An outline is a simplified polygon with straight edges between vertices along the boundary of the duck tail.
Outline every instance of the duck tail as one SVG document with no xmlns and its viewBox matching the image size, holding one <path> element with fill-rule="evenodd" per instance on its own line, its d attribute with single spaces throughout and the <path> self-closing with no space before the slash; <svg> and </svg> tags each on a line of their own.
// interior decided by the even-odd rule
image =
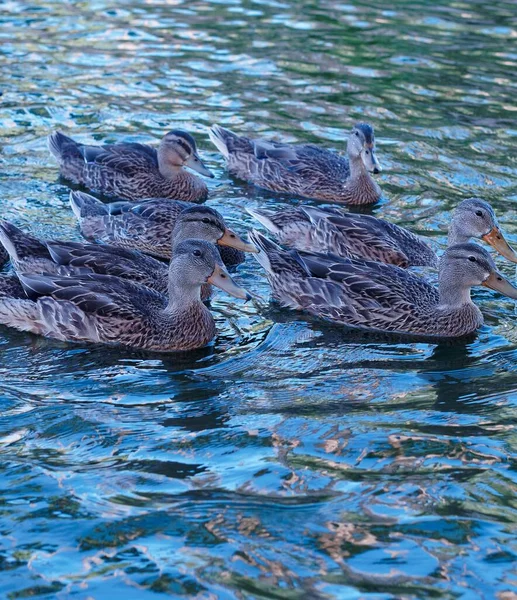
<svg viewBox="0 0 517 600">
<path fill-rule="evenodd" d="M 299 254 L 296 250 L 286 250 L 257 231 L 253 229 L 248 234 L 249 240 L 259 249 L 258 253 L 253 254 L 254 257 L 264 269 L 268 275 L 283 271 L 288 271 L 292 274 L 296 273 L 301 277 L 311 277 L 311 272 Z"/>
<path fill-rule="evenodd" d="M 265 227 L 269 231 L 276 236 L 280 233 L 281 229 L 273 222 L 272 218 L 274 213 L 272 211 L 252 209 L 253 208 L 246 207 L 245 209 L 248 213 Z"/>
<path fill-rule="evenodd" d="M 90 194 L 78 191 L 72 191 L 70 194 L 70 205 L 77 219 L 80 220 L 88 217 L 109 216 L 109 209 L 107 205 Z"/>
<path fill-rule="evenodd" d="M 304 205 L 299 207 L 301 210 L 312 223 L 316 223 L 323 219 L 327 219 L 334 216 L 339 216 L 339 212 L 334 209 L 322 209 L 318 207 L 314 207 Z"/>
<path fill-rule="evenodd" d="M 49 150 L 56 159 L 61 162 L 64 154 L 68 152 L 72 148 L 77 148 L 77 143 L 71 138 L 57 131 L 55 131 L 49 135 L 47 139 L 48 145 Z"/>
<path fill-rule="evenodd" d="M 254 254 L 254 257 L 264 269 L 268 273 L 272 273 L 273 269 L 269 255 L 273 253 L 281 252 L 282 251 L 281 247 L 267 238 L 256 230 L 252 229 L 248 234 L 249 241 L 255 245 L 259 250 L 259 252 Z"/>
<path fill-rule="evenodd" d="M 9 222 L 4 220 L 0 220 L 0 241 L 3 246 L 9 255 L 12 262 L 16 268 L 23 260 L 29 257 L 39 257 L 45 258 L 49 257 L 46 245 L 36 238 L 23 231 Z"/>
<path fill-rule="evenodd" d="M 212 142 L 223 156 L 228 159 L 230 155 L 230 151 L 228 145 L 230 139 L 239 137 L 232 132 L 218 125 L 214 124 L 209 131 L 209 137 Z"/>
</svg>

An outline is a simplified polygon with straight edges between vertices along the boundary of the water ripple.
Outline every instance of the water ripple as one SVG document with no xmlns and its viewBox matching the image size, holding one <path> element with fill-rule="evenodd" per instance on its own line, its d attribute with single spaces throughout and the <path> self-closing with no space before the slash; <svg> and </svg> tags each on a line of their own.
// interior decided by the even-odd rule
<svg viewBox="0 0 517 600">
<path fill-rule="evenodd" d="M 220 334 L 212 347 L 180 357 L 60 343 L 1 328 L 0 333 L 0 521 L 2 530 L 0 596 L 8 598 L 126 597 L 253 598 L 514 598 L 515 539 L 517 340 L 514 305 L 484 290 L 473 294 L 486 315 L 486 326 L 471 340 L 437 345 L 360 336 L 267 306 L 268 288 L 258 265 L 250 258 L 235 275 L 266 301 L 244 307 L 221 293 L 212 305 Z M 516 21 L 514 2 L 406 3 L 305 1 L 296 5 L 276 0 L 145 1 L 76 3 L 4 1 L 0 32 L 4 76 L 0 112 L 2 215 L 42 236 L 80 239 L 63 184 L 46 148 L 45 135 L 58 128 L 90 142 L 157 141 L 169 127 L 191 130 L 217 179 L 210 181 L 210 201 L 241 234 L 253 224 L 245 206 L 275 208 L 295 200 L 234 182 L 206 135 L 207 127 L 215 121 L 244 133 L 321 144 L 344 152 L 349 126 L 362 119 L 375 124 L 384 200 L 370 211 L 425 235 L 441 251 L 453 208 L 461 199 L 475 194 L 490 199 L 510 240 L 517 243 L 514 82 Z M 498 260 L 501 270 L 514 279 L 516 270 Z"/>
</svg>

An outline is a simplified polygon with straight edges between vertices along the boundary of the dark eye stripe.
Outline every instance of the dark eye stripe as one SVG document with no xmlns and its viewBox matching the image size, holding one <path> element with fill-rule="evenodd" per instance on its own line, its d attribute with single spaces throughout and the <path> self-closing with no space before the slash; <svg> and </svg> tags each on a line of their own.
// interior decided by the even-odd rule
<svg viewBox="0 0 517 600">
<path fill-rule="evenodd" d="M 224 228 L 217 222 L 209 219 L 209 223 L 203 223 L 205 224 L 209 224 L 219 229 L 224 232 Z M 198 218 L 190 218 L 186 219 L 182 219 L 183 222 L 199 223 L 201 221 L 202 223 L 202 219 Z M 207 217 L 203 217 L 204 220 Z"/>
<path fill-rule="evenodd" d="M 182 138 L 178 138 L 174 141 L 188 154 L 192 154 L 192 150 L 188 144 L 188 143 L 181 139 Z"/>
</svg>

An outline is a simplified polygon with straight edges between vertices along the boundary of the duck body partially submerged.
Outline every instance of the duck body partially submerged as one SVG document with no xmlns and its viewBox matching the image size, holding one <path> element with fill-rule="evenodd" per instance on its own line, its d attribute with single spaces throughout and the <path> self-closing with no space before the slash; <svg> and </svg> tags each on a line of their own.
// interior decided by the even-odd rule
<svg viewBox="0 0 517 600">
<path fill-rule="evenodd" d="M 231 174 L 258 186 L 276 192 L 283 192 L 302 197 L 354 205 L 372 204 L 381 198 L 381 189 L 371 176 L 370 172 L 379 173 L 381 169 L 375 154 L 375 142 L 373 128 L 365 123 L 358 123 L 352 130 L 349 136 L 347 146 L 347 157 L 342 157 L 335 153 L 311 144 L 297 145 L 240 136 L 218 125 L 213 125 L 209 134 L 211 140 L 225 158 Z"/>
<path fill-rule="evenodd" d="M 460 337 L 474 332 L 483 322 L 482 314 L 470 299 L 470 288 L 474 285 L 486 285 L 512 298 L 517 298 L 517 289 L 500 275 L 488 253 L 473 243 L 452 245 L 440 260 L 439 285 L 437 289 L 422 278 L 396 266 L 370 261 L 343 258 L 331 255 L 287 251 L 255 231 L 249 237 L 261 251 L 255 256 L 265 270 L 272 289 L 273 298 L 282 305 L 297 310 L 303 310 L 317 317 L 354 328 L 373 331 L 402 333 L 430 337 Z"/>
<path fill-rule="evenodd" d="M 155 257 L 169 261 L 172 254 L 171 236 L 179 216 L 184 211 L 195 207 L 192 203 L 156 198 L 145 199 L 136 204 L 122 201 L 106 204 L 86 193 L 75 191 L 70 193 L 70 202 L 72 209 L 78 220 L 81 233 L 87 240 L 137 250 Z M 221 214 L 213 209 L 205 206 L 199 208 L 199 220 L 207 219 L 220 230 L 213 242 L 217 242 L 221 257 L 226 266 L 235 266 L 243 262 L 245 258 L 244 250 L 251 251 L 238 235 L 227 227 Z M 206 215 L 201 214 L 206 209 Z"/>
<path fill-rule="evenodd" d="M 55 132 L 48 137 L 49 149 L 59 163 L 62 176 L 69 180 L 105 195 L 134 201 L 143 198 L 159 197 L 196 202 L 203 202 L 208 197 L 208 188 L 200 178 L 182 168 L 188 166 L 209 177 L 214 176 L 203 164 L 198 154 L 194 138 L 189 134 L 181 130 L 174 130 L 165 135 L 157 149 L 145 144 L 133 143 L 108 144 L 101 146 L 82 144 L 59 132 Z"/>
<path fill-rule="evenodd" d="M 274 211 L 248 208 L 247 211 L 271 232 L 280 243 L 300 251 L 330 253 L 346 258 L 362 258 L 395 265 L 404 268 L 421 266 L 434 267 L 438 266 L 438 257 L 435 251 L 424 239 L 405 228 L 374 216 L 349 213 L 339 208 L 300 206 Z M 471 198 L 461 202 L 453 212 L 448 235 L 448 245 L 467 242 L 474 238 L 483 240 L 512 262 L 517 262 L 517 254 L 509 245 L 499 227 L 494 211 L 488 203 L 479 198 Z"/>
<path fill-rule="evenodd" d="M 165 352 L 190 350 L 204 346 L 212 340 L 216 332 L 213 316 L 201 300 L 200 293 L 202 284 L 209 282 L 222 288 L 239 298 L 248 299 L 248 293 L 236 285 L 219 262 L 218 253 L 212 244 L 198 240 L 188 240 L 179 244 L 170 265 L 168 295 L 162 294 L 145 286 L 112 276 L 93 273 L 64 276 L 18 272 L 18 277 L 25 294 L 23 298 L 7 285 L 0 287 L 0 323 L 22 330 L 64 341 L 88 342 L 112 344 L 147 350 Z"/>
</svg>

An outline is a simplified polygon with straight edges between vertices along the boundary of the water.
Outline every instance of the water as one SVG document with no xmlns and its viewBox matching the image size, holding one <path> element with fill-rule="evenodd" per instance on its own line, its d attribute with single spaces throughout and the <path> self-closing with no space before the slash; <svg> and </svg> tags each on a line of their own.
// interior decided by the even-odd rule
<svg viewBox="0 0 517 600">
<path fill-rule="evenodd" d="M 220 333 L 213 348 L 178 357 L 59 343 L 1 328 L 0 333 L 0 598 L 246 598 L 324 599 L 455 598 L 509 600 L 516 597 L 515 413 L 517 380 L 517 335 L 513 303 L 484 290 L 474 293 L 486 316 L 486 325 L 474 339 L 445 345 L 407 344 L 357 337 L 266 305 L 244 305 L 220 293 L 213 307 Z M 478 194 L 492 203 L 510 240 L 517 242 L 516 208 L 517 190 L 515 92 L 517 16 L 514 2 L 400 0 L 350 3 L 266 0 L 63 2 L 2 2 L 1 215 L 43 236 L 79 239 L 67 196 L 44 140 L 49 131 L 58 127 L 86 141 L 157 140 L 168 128 L 184 127 L 196 134 L 203 156 L 216 173 L 209 204 L 219 209 L 241 234 L 252 224 L 244 206 L 276 207 L 293 201 L 232 182 L 205 132 L 215 121 L 238 131 L 319 143 L 342 151 L 350 124 L 367 119 L 377 128 L 378 156 L 386 170 L 379 179 L 387 198 L 372 212 L 425 234 L 442 248 L 452 208 L 463 198 Z M 251 258 L 238 270 L 238 278 L 267 301 L 268 289 L 259 266 Z M 516 268 L 498 259 L 501 269 L 513 279 Z"/>
</svg>

